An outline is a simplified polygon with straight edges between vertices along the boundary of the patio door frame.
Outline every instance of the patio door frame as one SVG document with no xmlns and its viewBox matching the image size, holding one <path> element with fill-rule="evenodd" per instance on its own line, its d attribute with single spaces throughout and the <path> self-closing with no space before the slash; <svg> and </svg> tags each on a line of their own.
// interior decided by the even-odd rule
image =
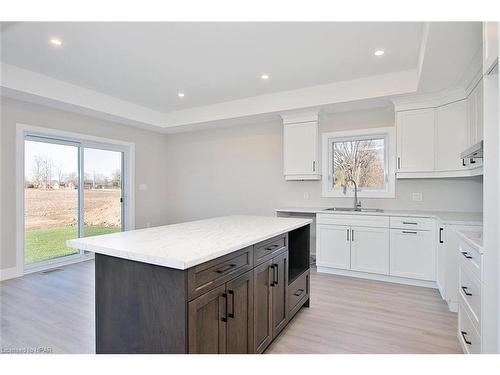
<svg viewBox="0 0 500 375">
<path fill-rule="evenodd" d="M 33 137 L 49 143 L 73 145 L 78 147 L 78 236 L 83 235 L 83 214 L 84 210 L 83 191 L 84 165 L 84 149 L 88 148 L 122 152 L 122 164 L 121 195 L 123 199 L 121 213 L 121 223 L 122 231 L 135 229 L 135 143 L 70 132 L 18 123 L 16 127 L 16 237 L 17 255 L 16 264 L 18 276 L 91 259 L 93 258 L 93 253 L 80 251 L 76 254 L 60 257 L 30 265 L 25 265 L 25 196 L 24 192 L 25 180 L 25 140 Z"/>
</svg>

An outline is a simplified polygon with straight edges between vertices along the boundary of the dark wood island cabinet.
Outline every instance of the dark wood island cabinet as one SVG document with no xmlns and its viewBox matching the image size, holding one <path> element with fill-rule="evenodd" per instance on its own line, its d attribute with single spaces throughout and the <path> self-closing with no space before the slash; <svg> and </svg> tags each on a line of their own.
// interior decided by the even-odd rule
<svg viewBox="0 0 500 375">
<path fill-rule="evenodd" d="M 185 270 L 181 270 L 144 263 L 96 253 L 96 353 L 216 353 L 223 354 L 262 353 L 303 305 L 309 306 L 309 224 L 286 233 Z M 292 273 L 295 279 L 290 279 Z"/>
</svg>

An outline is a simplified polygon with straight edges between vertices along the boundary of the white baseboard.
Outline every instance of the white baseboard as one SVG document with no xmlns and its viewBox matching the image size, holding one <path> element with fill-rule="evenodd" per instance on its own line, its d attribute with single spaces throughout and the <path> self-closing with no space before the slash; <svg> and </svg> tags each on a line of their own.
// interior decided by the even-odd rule
<svg viewBox="0 0 500 375">
<path fill-rule="evenodd" d="M 0 269 L 0 281 L 8 280 L 9 279 L 16 278 L 22 276 L 22 275 L 18 269 L 17 267 L 12 267 L 10 268 Z"/>
<path fill-rule="evenodd" d="M 325 273 L 359 278 L 372 280 L 389 282 L 408 285 L 424 287 L 430 288 L 437 289 L 437 284 L 433 281 L 428 281 L 406 278 L 386 275 L 374 274 L 362 272 L 332 268 L 327 267 L 317 266 L 317 273 Z"/>
</svg>

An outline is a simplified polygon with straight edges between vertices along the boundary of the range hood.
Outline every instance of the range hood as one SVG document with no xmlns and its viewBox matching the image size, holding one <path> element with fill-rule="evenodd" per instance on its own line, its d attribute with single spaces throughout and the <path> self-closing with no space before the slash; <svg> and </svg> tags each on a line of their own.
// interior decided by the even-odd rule
<svg viewBox="0 0 500 375">
<path fill-rule="evenodd" d="M 481 140 L 481 141 L 475 144 L 468 148 L 460 154 L 461 159 L 470 159 L 483 158 L 483 140 Z"/>
</svg>

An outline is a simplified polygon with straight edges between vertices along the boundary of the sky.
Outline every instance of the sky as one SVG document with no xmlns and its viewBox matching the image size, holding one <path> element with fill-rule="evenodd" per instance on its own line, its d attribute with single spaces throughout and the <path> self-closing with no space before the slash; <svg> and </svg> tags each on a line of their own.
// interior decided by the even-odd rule
<svg viewBox="0 0 500 375">
<path fill-rule="evenodd" d="M 40 155 L 48 155 L 53 162 L 55 166 L 60 166 L 64 174 L 74 173 L 78 173 L 78 149 L 76 146 L 64 145 L 26 140 L 25 143 L 25 174 L 28 179 L 33 179 L 32 167 L 35 156 Z M 114 171 L 121 168 L 121 152 L 84 148 L 84 164 L 85 172 L 91 174 L 95 173 L 105 175 L 103 176 L 111 177 Z M 57 180 L 57 173 L 54 167 L 53 178 Z"/>
</svg>

